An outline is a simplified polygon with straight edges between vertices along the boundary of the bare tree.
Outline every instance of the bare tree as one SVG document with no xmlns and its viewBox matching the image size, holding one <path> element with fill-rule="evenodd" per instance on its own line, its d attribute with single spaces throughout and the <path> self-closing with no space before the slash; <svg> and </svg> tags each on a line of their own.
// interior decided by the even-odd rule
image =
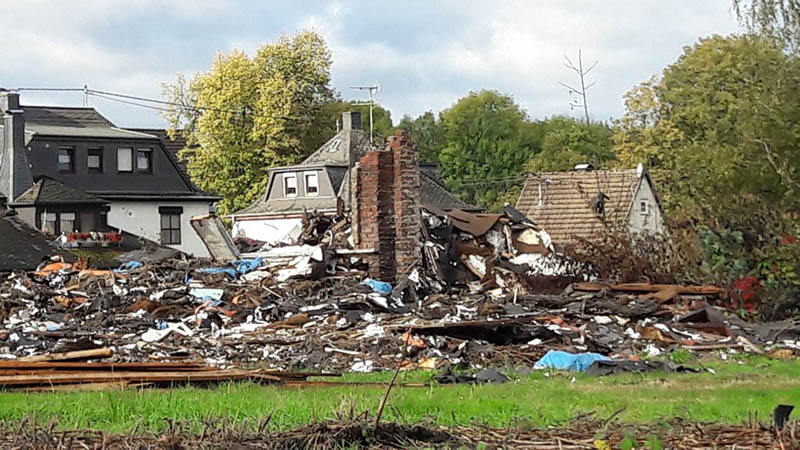
<svg viewBox="0 0 800 450">
<path fill-rule="evenodd" d="M 576 95 L 580 98 L 580 102 L 576 100 L 569 103 L 571 109 L 579 108 L 583 108 L 585 115 L 586 123 L 589 124 L 590 122 L 586 91 L 596 83 L 594 81 L 586 85 L 586 77 L 591 71 L 598 64 L 597 60 L 584 70 L 582 59 L 582 53 L 580 49 L 578 51 L 578 65 L 575 64 L 564 54 L 565 61 L 564 66 L 578 74 L 580 84 L 580 88 L 576 88 L 563 82 L 559 82 L 560 85 L 568 89 L 569 95 Z"/>
<path fill-rule="evenodd" d="M 781 39 L 791 50 L 800 53 L 800 0 L 732 0 L 734 12 L 741 23 L 751 32 L 757 32 Z"/>
</svg>

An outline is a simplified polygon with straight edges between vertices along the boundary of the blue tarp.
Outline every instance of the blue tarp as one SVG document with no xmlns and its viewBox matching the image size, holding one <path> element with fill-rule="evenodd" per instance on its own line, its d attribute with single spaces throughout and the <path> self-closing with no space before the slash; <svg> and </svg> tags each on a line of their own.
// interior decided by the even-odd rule
<svg viewBox="0 0 800 450">
<path fill-rule="evenodd" d="M 140 262 L 136 261 L 129 261 L 131 262 L 123 263 L 117 270 L 116 268 L 115 272 L 120 273 L 125 273 L 139 268 L 143 266 L 144 264 Z"/>
<path fill-rule="evenodd" d="M 361 284 L 367 285 L 376 293 L 383 295 L 388 295 L 392 293 L 393 289 L 392 284 L 375 280 L 368 278 L 363 280 Z"/>
<path fill-rule="evenodd" d="M 562 351 L 550 350 L 534 365 L 534 369 L 540 369 L 549 368 L 561 370 L 585 372 L 594 362 L 600 360 L 605 362 L 611 359 L 601 354 L 593 353 L 588 353 L 574 354 Z"/>
<path fill-rule="evenodd" d="M 236 271 L 240 274 L 243 275 L 253 271 L 259 268 L 263 260 L 262 258 L 254 258 L 252 259 L 245 259 L 232 261 L 231 265 L 232 264 L 236 267 Z"/>
</svg>

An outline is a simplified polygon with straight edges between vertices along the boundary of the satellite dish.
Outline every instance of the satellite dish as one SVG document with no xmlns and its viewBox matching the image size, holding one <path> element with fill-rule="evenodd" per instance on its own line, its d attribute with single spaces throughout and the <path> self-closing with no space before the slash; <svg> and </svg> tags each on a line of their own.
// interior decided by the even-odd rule
<svg viewBox="0 0 800 450">
<path fill-rule="evenodd" d="M 636 172 L 637 178 L 641 178 L 644 173 L 644 165 L 641 163 L 639 163 L 636 168 Z"/>
</svg>

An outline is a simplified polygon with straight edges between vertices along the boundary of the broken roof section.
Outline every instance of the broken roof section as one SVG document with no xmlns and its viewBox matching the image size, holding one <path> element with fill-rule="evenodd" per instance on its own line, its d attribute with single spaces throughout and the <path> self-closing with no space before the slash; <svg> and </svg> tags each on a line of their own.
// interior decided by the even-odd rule
<svg viewBox="0 0 800 450">
<path fill-rule="evenodd" d="M 0 272 L 16 270 L 33 270 L 43 261 L 54 255 L 64 255 L 63 251 L 58 248 L 54 242 L 22 221 L 13 210 L 0 210 L 0 259 Z"/>
<path fill-rule="evenodd" d="M 46 176 L 42 176 L 26 191 L 13 202 L 13 206 L 35 205 L 39 206 L 72 204 L 108 204 L 109 202 L 78 189 L 55 180 Z"/>
<path fill-rule="evenodd" d="M 563 243 L 575 242 L 577 238 L 589 239 L 601 231 L 613 226 L 621 226 L 628 217 L 636 194 L 643 182 L 650 182 L 649 176 L 645 170 L 633 169 L 629 170 L 575 171 L 532 174 L 526 181 L 517 203 L 517 208 L 550 234 L 554 242 Z M 603 213 L 598 213 L 593 204 L 601 193 L 607 197 L 603 203 Z"/>
</svg>

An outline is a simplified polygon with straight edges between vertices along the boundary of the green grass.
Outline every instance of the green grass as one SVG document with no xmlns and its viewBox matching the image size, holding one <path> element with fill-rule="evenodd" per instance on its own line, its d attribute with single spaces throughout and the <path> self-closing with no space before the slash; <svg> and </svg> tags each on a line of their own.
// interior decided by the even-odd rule
<svg viewBox="0 0 800 450">
<path fill-rule="evenodd" d="M 628 375 L 599 378 L 557 372 L 547 377 L 541 371 L 519 377 L 512 384 L 475 386 L 466 385 L 394 389 L 383 418 L 403 422 L 432 422 L 445 425 L 478 423 L 496 427 L 534 425 L 543 426 L 564 424 L 579 414 L 593 412 L 600 418 L 608 417 L 621 407 L 626 409 L 616 417 L 627 422 L 654 422 L 675 417 L 697 420 L 733 423 L 745 422 L 751 413 L 757 413 L 762 420 L 767 420 L 776 403 L 800 403 L 800 363 L 754 359 L 744 364 L 730 363 L 708 363 L 718 373 Z M 192 388 L 107 392 L 38 393 L 0 393 L 0 420 L 16 420 L 33 417 L 40 422 L 58 421 L 60 428 L 88 428 L 118 432 L 139 428 L 158 432 L 166 427 L 165 417 L 184 422 L 196 429 L 202 428 L 203 421 L 225 419 L 254 426 L 261 419 L 273 413 L 272 429 L 286 429 L 334 417 L 335 411 L 346 412 L 354 404 L 357 411 L 368 409 L 374 413 L 385 389 L 377 387 L 332 387 L 292 389 L 243 383 L 231 383 L 208 389 Z M 387 381 L 392 373 L 368 374 L 346 374 L 344 381 Z M 401 381 L 427 381 L 431 375 L 424 372 L 411 372 L 401 375 Z"/>
</svg>

